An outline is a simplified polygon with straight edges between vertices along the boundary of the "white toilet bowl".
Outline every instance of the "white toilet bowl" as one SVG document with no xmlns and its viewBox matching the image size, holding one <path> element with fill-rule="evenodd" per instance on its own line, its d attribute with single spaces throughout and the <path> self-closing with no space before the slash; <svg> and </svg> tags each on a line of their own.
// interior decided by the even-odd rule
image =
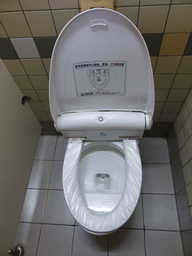
<svg viewBox="0 0 192 256">
<path fill-rule="evenodd" d="M 69 140 L 64 161 L 63 172 L 63 185 L 65 198 L 69 209 L 74 218 L 83 229 L 90 233 L 98 235 L 104 235 L 112 232 L 116 230 L 128 220 L 136 207 L 140 194 L 142 179 L 142 170 L 140 156 L 137 141 L 135 140 L 123 140 L 123 142 L 91 142 L 83 143 L 81 139 Z"/>
</svg>

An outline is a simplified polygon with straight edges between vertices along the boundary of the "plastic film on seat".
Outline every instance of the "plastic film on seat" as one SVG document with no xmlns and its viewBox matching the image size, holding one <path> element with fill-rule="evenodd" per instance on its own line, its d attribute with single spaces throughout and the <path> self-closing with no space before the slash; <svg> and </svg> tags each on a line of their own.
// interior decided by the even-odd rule
<svg viewBox="0 0 192 256">
<path fill-rule="evenodd" d="M 142 176 L 142 169 L 140 155 L 138 145 L 136 140 L 123 139 L 123 142 L 118 142 L 120 147 L 124 149 L 125 158 L 126 164 L 126 182 L 124 191 L 120 200 L 116 207 L 110 212 L 103 215 L 99 215 L 99 214 L 89 209 L 86 204 L 81 195 L 79 186 L 78 177 L 78 164 L 80 160 L 81 153 L 83 142 L 82 138 L 75 140 L 69 140 L 68 143 L 63 166 L 63 184 L 64 192 L 67 204 L 73 216 L 80 225 L 89 231 L 96 232 L 110 232 L 114 231 L 124 224 L 128 220 L 132 214 L 137 204 L 139 197 L 141 188 Z"/>
</svg>

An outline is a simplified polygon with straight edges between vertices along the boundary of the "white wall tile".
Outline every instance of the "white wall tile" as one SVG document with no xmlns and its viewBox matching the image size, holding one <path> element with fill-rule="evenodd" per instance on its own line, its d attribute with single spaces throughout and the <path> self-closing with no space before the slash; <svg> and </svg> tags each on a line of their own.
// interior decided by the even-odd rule
<svg viewBox="0 0 192 256">
<path fill-rule="evenodd" d="M 21 58 L 40 58 L 38 51 L 34 42 L 33 38 L 11 38 L 11 41 L 20 59 Z"/>
</svg>

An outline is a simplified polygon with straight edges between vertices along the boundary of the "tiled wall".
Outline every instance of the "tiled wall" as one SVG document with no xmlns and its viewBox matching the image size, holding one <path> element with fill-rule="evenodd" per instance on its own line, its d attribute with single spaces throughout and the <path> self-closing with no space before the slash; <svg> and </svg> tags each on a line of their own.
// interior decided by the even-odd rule
<svg viewBox="0 0 192 256">
<path fill-rule="evenodd" d="M 24 95 L 31 96 L 30 105 L 39 120 L 43 121 L 47 121 L 51 120 L 48 101 L 48 79 L 51 54 L 56 38 L 65 24 L 73 17 L 81 11 L 79 0 L 43 0 L 39 1 L 23 0 L 11 0 L 9 1 L 0 1 L 0 55 Z M 139 29 L 143 35 L 149 49 L 153 67 L 155 83 L 156 100 L 154 121 L 159 122 L 174 122 L 192 86 L 192 36 L 191 32 L 192 26 L 192 0 L 115 0 L 115 9 L 129 18 Z"/>
<path fill-rule="evenodd" d="M 184 176 L 185 183 L 188 199 L 191 215 L 192 217 L 192 91 L 191 91 L 184 104 L 174 124 L 177 139 L 179 147 L 180 158 L 182 163 L 182 168 Z"/>
</svg>

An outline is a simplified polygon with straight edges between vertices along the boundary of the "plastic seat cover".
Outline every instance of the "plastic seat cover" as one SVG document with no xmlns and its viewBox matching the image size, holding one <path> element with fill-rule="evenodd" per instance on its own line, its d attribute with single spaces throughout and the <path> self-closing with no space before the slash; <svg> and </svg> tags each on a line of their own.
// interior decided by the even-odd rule
<svg viewBox="0 0 192 256">
<path fill-rule="evenodd" d="M 123 139 L 123 142 L 118 142 L 120 147 L 124 149 L 125 159 L 127 168 L 125 189 L 119 202 L 115 208 L 110 212 L 104 215 L 100 215 L 93 211 L 88 208 L 80 193 L 80 190 L 78 180 L 78 164 L 80 160 L 81 151 L 83 143 L 82 139 L 78 139 L 72 140 L 71 138 L 68 142 L 67 148 L 64 160 L 63 171 L 63 175 L 62 179 L 63 183 L 64 193 L 68 207 L 76 221 L 84 228 L 93 232 L 109 232 L 113 231 L 117 229 L 121 226 L 129 219 L 135 208 L 137 204 L 139 197 L 141 188 L 142 178 L 142 168 L 139 150 L 138 145 L 136 140 Z"/>
</svg>

